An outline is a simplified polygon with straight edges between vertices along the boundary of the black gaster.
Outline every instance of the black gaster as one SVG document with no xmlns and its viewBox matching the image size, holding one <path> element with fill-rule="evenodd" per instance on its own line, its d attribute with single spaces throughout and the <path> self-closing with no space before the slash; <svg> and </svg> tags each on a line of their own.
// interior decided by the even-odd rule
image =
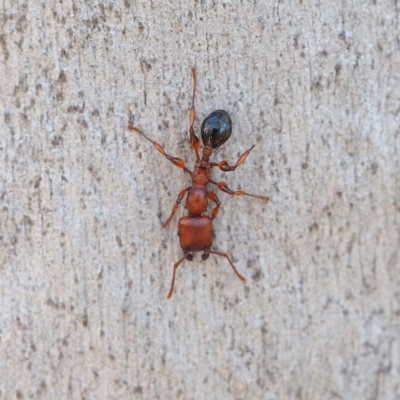
<svg viewBox="0 0 400 400">
<path fill-rule="evenodd" d="M 201 133 L 203 144 L 206 146 L 210 146 L 214 149 L 219 147 L 227 141 L 231 135 L 232 131 L 232 122 L 227 112 L 223 110 L 216 110 L 207 116 L 203 121 L 201 127 Z"/>
</svg>

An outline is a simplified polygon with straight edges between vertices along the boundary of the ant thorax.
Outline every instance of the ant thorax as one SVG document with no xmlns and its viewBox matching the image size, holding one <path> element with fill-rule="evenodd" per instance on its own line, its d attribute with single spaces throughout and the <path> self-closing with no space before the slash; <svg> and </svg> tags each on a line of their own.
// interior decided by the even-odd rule
<svg viewBox="0 0 400 400">
<path fill-rule="evenodd" d="M 209 167 L 209 163 L 202 160 L 198 160 L 201 161 L 198 163 L 196 162 L 195 170 L 192 176 L 192 179 L 193 185 L 200 186 L 207 186 L 210 178 Z"/>
</svg>

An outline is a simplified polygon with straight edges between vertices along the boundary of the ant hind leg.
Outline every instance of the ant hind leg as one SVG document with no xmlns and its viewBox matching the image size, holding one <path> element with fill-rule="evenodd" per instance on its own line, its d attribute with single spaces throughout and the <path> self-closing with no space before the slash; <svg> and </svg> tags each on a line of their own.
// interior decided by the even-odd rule
<svg viewBox="0 0 400 400">
<path fill-rule="evenodd" d="M 245 196 L 244 195 L 260 199 L 265 201 L 269 201 L 270 198 L 267 196 L 262 196 L 258 195 L 250 194 L 241 190 L 235 190 L 237 191 L 232 190 L 227 186 L 226 182 L 220 181 L 222 182 L 216 182 L 210 179 L 210 183 L 214 184 L 222 191 L 231 195 L 241 196 Z"/>
<path fill-rule="evenodd" d="M 218 166 L 222 171 L 226 172 L 233 171 L 243 163 L 246 159 L 255 145 L 254 145 L 242 154 L 241 155 L 238 160 L 234 166 L 230 166 L 226 160 L 224 160 L 218 163 L 211 163 L 212 168 L 213 167 Z"/>
<path fill-rule="evenodd" d="M 191 67 L 191 69 L 193 80 L 193 87 L 192 104 L 190 110 L 189 117 L 190 129 L 189 127 L 190 137 L 190 142 L 192 147 L 195 151 L 196 155 L 196 158 L 198 159 L 200 158 L 198 153 L 200 146 L 200 142 L 199 138 L 195 135 L 193 125 L 194 125 L 195 115 L 195 108 L 194 101 L 195 103 L 196 81 L 196 74 L 195 67 Z"/>
<path fill-rule="evenodd" d="M 191 175 L 192 173 L 186 166 L 184 160 L 178 157 L 170 156 L 172 155 L 167 154 L 162 146 L 158 143 L 153 140 L 142 131 L 139 129 L 131 125 L 128 125 L 128 129 L 135 132 L 139 134 L 151 142 L 158 152 L 159 152 L 164 156 L 173 164 L 178 167 L 183 169 L 183 170 Z"/>
</svg>

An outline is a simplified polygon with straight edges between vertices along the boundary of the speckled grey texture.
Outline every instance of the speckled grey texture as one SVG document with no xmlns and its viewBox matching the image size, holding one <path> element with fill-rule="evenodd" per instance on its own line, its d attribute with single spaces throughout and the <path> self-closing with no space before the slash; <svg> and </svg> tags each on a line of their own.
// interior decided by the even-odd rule
<svg viewBox="0 0 400 400">
<path fill-rule="evenodd" d="M 400 399 L 400 35 L 398 2 L 209 1 L 1 1 L 0 10 L 0 398 L 97 399 Z M 225 180 L 231 188 L 272 196 L 268 206 L 253 198 L 234 198 L 219 192 L 222 208 L 214 224 L 214 248 L 230 253 L 238 270 L 248 278 L 246 285 L 238 280 L 224 258 L 184 262 L 178 270 L 174 297 L 166 301 L 174 263 L 182 256 L 175 228 L 183 206 L 169 228 L 161 229 L 180 190 L 188 186 L 189 178 L 165 159 L 144 138 L 126 130 L 128 122 L 137 125 L 173 155 L 183 157 L 191 169 L 195 158 L 188 142 L 188 116 L 191 92 L 190 66 L 196 65 L 198 77 L 196 130 L 204 117 L 217 108 L 229 111 L 234 125 L 232 138 L 214 154 L 214 160 L 228 159 L 231 165 L 244 150 L 257 144 L 248 159 L 235 173 L 214 172 L 215 180 Z"/>
</svg>

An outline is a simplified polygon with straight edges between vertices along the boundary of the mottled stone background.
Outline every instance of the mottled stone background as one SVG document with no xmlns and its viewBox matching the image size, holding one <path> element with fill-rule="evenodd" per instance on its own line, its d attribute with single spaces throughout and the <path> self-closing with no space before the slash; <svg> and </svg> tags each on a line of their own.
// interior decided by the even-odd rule
<svg viewBox="0 0 400 400">
<path fill-rule="evenodd" d="M 396 1 L 199 1 L 2 0 L 0 8 L 0 399 L 9 399 L 351 399 L 400 399 L 400 4 Z M 207 113 L 222 108 L 230 112 L 234 125 L 233 137 L 215 153 L 215 160 L 228 159 L 231 164 L 252 144 L 257 144 L 247 161 L 234 173 L 213 172 L 216 180 L 225 180 L 231 188 L 272 196 L 269 205 L 252 198 L 234 198 L 219 192 L 222 208 L 214 224 L 214 248 L 230 253 L 238 270 L 249 279 L 245 285 L 236 278 L 225 259 L 213 256 L 207 261 L 184 262 L 178 270 L 174 297 L 166 301 L 174 264 L 182 255 L 175 229 L 183 206 L 169 228 L 161 230 L 179 191 L 189 185 L 188 176 L 164 159 L 146 140 L 125 128 L 130 121 L 164 146 L 170 154 L 183 157 L 191 168 L 195 158 L 188 142 L 188 115 L 191 93 L 190 66 L 197 67 L 198 80 L 196 130 Z"/>
</svg>

